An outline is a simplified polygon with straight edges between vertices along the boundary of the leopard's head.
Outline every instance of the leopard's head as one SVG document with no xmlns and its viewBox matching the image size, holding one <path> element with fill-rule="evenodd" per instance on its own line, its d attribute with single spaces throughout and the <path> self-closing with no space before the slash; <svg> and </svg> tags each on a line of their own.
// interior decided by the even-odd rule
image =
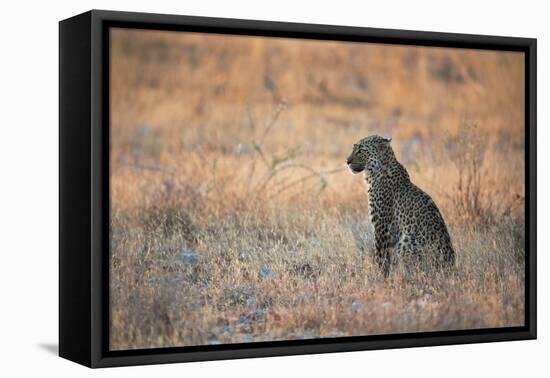
<svg viewBox="0 0 550 378">
<path fill-rule="evenodd" d="M 368 173 L 374 173 L 382 167 L 385 162 L 394 157 L 393 151 L 390 145 L 391 138 L 385 138 L 377 135 L 373 135 L 362 139 L 354 145 L 351 155 L 347 159 L 347 163 L 352 173 L 357 174 L 364 171 Z"/>
</svg>

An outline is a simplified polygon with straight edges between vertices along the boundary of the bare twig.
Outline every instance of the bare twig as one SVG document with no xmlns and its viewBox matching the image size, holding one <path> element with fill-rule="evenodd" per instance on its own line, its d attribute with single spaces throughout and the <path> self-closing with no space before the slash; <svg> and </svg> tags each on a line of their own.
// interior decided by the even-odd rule
<svg viewBox="0 0 550 378">
<path fill-rule="evenodd" d="M 279 104 L 273 113 L 271 118 L 267 123 L 265 127 L 263 135 L 261 136 L 259 144 L 262 144 L 265 139 L 265 138 L 270 131 L 276 123 L 276 122 L 280 115 L 286 108 L 288 104 L 287 100 L 283 99 Z"/>
<path fill-rule="evenodd" d="M 176 175 L 174 170 L 170 170 L 156 166 L 150 165 L 146 165 L 138 163 L 134 163 L 120 162 L 119 165 L 122 166 L 138 170 L 146 170 L 167 174 L 172 176 Z"/>
<path fill-rule="evenodd" d="M 270 165 L 265 156 L 262 149 L 262 145 L 266 137 L 275 124 L 278 118 L 282 112 L 287 106 L 287 100 L 282 100 L 274 111 L 270 120 L 266 124 L 264 128 L 264 132 L 260 138 L 259 142 L 252 142 L 251 144 L 253 148 L 256 153 L 253 158 L 250 165 L 249 177 L 249 181 L 251 181 L 255 173 L 257 160 L 259 156 L 267 167 Z M 252 117 L 249 106 L 247 106 L 247 113 L 250 121 L 253 126 L 253 129 L 255 129 L 255 124 Z"/>
<path fill-rule="evenodd" d="M 340 167 L 335 169 L 319 172 L 315 172 L 309 175 L 295 180 L 285 185 L 280 188 L 273 194 L 268 197 L 269 200 L 277 196 L 286 190 L 292 187 L 308 180 L 312 178 L 318 177 L 321 181 L 322 185 L 326 186 L 326 180 L 323 176 L 334 174 L 345 170 L 345 167 Z"/>
</svg>

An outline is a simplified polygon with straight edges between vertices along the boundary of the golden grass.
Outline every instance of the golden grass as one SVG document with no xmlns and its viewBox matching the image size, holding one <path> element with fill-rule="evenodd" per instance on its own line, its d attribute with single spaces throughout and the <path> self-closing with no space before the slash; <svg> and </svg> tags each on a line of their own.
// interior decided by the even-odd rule
<svg viewBox="0 0 550 378">
<path fill-rule="evenodd" d="M 524 217 L 523 56 L 517 53 L 328 42 L 143 31 L 114 30 L 111 37 L 111 243 L 110 266 L 111 304 L 111 349 L 124 349 L 477 328 L 516 326 L 524 323 Z M 372 250 L 372 231 L 367 222 L 367 200 L 364 179 L 349 174 L 344 163 L 354 141 L 373 133 L 392 136 L 393 150 L 409 171 L 414 182 L 431 195 L 446 218 L 457 254 L 457 272 L 449 277 L 432 274 L 405 275 L 397 268 L 388 280 L 382 280 L 368 255 Z M 357 228 L 365 240 L 365 253 L 357 248 Z M 472 165 L 478 149 L 481 163 Z"/>
</svg>

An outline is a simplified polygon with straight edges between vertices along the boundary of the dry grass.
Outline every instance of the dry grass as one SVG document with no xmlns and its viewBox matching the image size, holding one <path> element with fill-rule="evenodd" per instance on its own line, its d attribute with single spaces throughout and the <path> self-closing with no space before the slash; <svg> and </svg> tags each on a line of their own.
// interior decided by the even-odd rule
<svg viewBox="0 0 550 378">
<path fill-rule="evenodd" d="M 521 54 L 445 49 L 117 30 L 112 33 L 111 90 L 111 349 L 123 349 L 494 327 L 523 325 L 524 317 L 524 213 L 523 60 Z M 372 231 L 368 223 L 365 181 L 345 170 L 344 162 L 354 141 L 373 133 L 391 135 L 393 147 L 416 183 L 431 195 L 448 223 L 457 254 L 457 272 L 451 276 L 418 274 L 413 277 L 396 270 L 388 280 L 382 280 L 368 255 L 372 248 Z"/>
</svg>

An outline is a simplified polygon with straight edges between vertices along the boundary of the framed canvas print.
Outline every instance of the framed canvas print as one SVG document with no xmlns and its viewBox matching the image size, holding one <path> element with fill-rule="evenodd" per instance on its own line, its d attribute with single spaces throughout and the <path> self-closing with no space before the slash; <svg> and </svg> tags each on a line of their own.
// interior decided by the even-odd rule
<svg viewBox="0 0 550 378">
<path fill-rule="evenodd" d="M 90 367 L 161 363 L 528 339 L 536 338 L 536 43 L 534 39 L 102 11 L 92 11 L 60 22 L 60 200 L 59 355 Z"/>
</svg>

